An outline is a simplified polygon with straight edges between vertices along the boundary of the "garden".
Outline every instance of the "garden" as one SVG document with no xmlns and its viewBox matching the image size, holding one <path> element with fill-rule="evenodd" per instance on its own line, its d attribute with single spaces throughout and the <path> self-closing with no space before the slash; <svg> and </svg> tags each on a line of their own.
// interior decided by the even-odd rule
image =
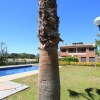
<svg viewBox="0 0 100 100">
<path fill-rule="evenodd" d="M 60 74 L 61 90 L 61 100 L 100 100 L 100 68 L 98 67 L 95 68 L 94 66 L 79 66 L 73 65 L 75 66 L 70 65 L 66 65 L 60 68 Z M 37 74 L 35 75 L 29 76 L 22 78 L 14 80 L 12 81 L 28 85 L 29 87 L 29 88 L 23 91 L 17 93 L 13 95 L 6 98 L 5 100 L 37 100 L 38 98 L 37 94 L 38 86 L 38 76 Z"/>
</svg>

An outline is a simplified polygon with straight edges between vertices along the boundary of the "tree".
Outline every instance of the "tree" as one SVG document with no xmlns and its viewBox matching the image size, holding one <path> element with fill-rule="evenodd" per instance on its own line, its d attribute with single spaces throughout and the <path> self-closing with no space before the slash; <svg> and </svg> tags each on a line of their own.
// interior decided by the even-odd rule
<svg viewBox="0 0 100 100">
<path fill-rule="evenodd" d="M 58 56 L 58 51 L 57 53 L 58 45 L 59 41 L 62 41 L 59 36 L 58 30 L 59 24 L 59 17 L 57 15 L 57 7 L 56 0 L 38 0 L 39 8 L 39 18 L 38 20 L 39 24 L 38 35 L 40 43 L 40 58 L 39 62 L 40 66 L 39 71 L 39 76 L 38 83 L 39 87 L 38 90 L 39 100 L 60 100 L 60 84 L 59 73 Z"/>
<path fill-rule="evenodd" d="M 26 53 L 21 53 L 19 54 L 20 58 L 24 59 L 28 57 L 28 54 Z"/>
<path fill-rule="evenodd" d="M 18 54 L 16 53 L 11 53 L 10 56 L 13 60 L 13 61 L 17 58 L 18 60 Z"/>
<path fill-rule="evenodd" d="M 36 58 L 38 63 L 39 63 L 39 59 L 40 55 L 38 52 L 36 56 L 35 58 Z"/>
<path fill-rule="evenodd" d="M 2 42 L 0 42 L 0 65 L 3 65 L 7 63 L 7 47 L 3 47 L 5 46 L 2 46 L 6 44 Z"/>
<path fill-rule="evenodd" d="M 97 47 L 95 50 L 96 55 L 100 55 L 100 39 L 95 39 L 95 43 Z M 97 34 L 98 37 L 100 37 L 100 34 Z"/>
</svg>

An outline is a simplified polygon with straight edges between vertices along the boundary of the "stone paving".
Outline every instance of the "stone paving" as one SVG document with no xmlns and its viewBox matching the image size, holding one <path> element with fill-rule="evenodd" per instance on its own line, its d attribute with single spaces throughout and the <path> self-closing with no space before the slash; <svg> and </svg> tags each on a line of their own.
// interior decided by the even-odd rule
<svg viewBox="0 0 100 100">
<path fill-rule="evenodd" d="M 39 73 L 38 72 L 38 70 L 34 71 L 24 72 L 22 73 L 16 74 L 5 76 L 0 77 L 0 100 L 4 100 L 2 99 L 4 98 L 15 93 L 20 91 L 29 87 L 29 86 L 17 83 L 11 81 L 11 80 L 19 78 L 24 77 L 35 74 Z M 60 67 L 61 67 L 61 66 L 60 65 Z"/>
<path fill-rule="evenodd" d="M 18 78 L 24 77 L 35 74 L 39 73 L 38 72 L 38 70 L 34 71 L 25 72 L 17 74 L 16 74 L 4 76 L 0 77 L 0 100 L 2 100 L 8 96 L 9 96 L 24 89 L 28 88 L 29 86 L 17 83 L 10 81 Z"/>
<path fill-rule="evenodd" d="M 2 100 L 6 97 L 20 91 L 29 87 L 29 86 L 17 83 L 10 81 L 6 81 L 4 82 L 0 82 L 0 100 Z"/>
</svg>

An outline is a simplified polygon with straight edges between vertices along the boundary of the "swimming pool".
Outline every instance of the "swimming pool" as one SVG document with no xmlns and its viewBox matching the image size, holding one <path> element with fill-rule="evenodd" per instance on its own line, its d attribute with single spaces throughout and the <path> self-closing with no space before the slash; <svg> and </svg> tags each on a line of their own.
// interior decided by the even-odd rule
<svg viewBox="0 0 100 100">
<path fill-rule="evenodd" d="M 3 68 L 0 68 L 0 76 L 5 76 L 19 73 L 31 71 L 38 70 L 38 66 L 34 65 L 33 66 L 31 65 L 25 65 L 23 66 L 16 66 Z"/>
</svg>

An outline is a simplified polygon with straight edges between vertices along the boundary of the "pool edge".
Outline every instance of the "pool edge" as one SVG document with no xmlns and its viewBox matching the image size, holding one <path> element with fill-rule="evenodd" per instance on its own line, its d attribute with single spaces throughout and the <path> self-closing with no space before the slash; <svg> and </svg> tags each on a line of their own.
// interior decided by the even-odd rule
<svg viewBox="0 0 100 100">
<path fill-rule="evenodd" d="M 35 74 L 39 73 L 38 72 L 38 70 L 33 70 L 35 71 L 31 71 L 20 73 L 15 74 L 11 75 L 4 76 L 0 77 L 0 82 L 2 82 L 12 80 L 19 78 L 20 78 L 28 76 Z"/>
</svg>

